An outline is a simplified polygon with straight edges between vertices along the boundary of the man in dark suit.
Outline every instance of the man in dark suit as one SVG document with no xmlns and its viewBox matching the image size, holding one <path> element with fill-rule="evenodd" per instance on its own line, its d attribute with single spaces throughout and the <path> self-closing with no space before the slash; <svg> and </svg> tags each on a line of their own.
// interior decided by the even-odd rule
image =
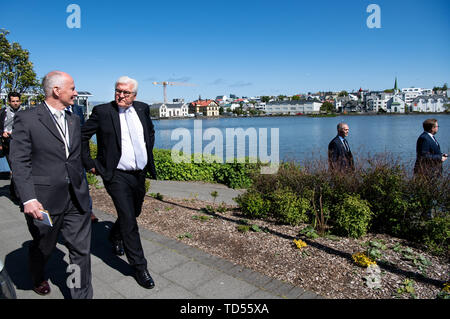
<svg viewBox="0 0 450 319">
<path fill-rule="evenodd" d="M 435 137 L 438 131 L 439 127 L 438 123 L 436 119 L 428 119 L 423 122 L 424 132 L 419 137 L 416 144 L 416 160 L 414 168 L 414 173 L 431 177 L 442 176 L 442 163 L 448 159 L 448 155 L 441 152 L 440 146 Z"/>
<path fill-rule="evenodd" d="M 15 115 L 18 111 L 22 110 L 21 106 L 21 94 L 16 92 L 9 92 L 8 95 L 8 105 L 0 110 L 0 134 L 2 134 L 0 140 L 0 149 L 3 153 L 7 160 L 9 166 L 11 167 L 10 157 L 9 156 L 10 142 L 14 120 Z M 18 198 L 15 190 L 14 181 L 12 174 L 11 173 L 10 192 L 10 196 L 11 200 L 17 204 L 19 199 Z"/>
<path fill-rule="evenodd" d="M 154 282 L 147 269 L 147 262 L 144 256 L 136 218 L 140 215 L 145 194 L 145 179 L 148 171 L 153 178 L 156 178 L 156 171 L 154 163 L 152 150 L 154 145 L 154 127 L 150 118 L 149 108 L 147 104 L 135 101 L 136 97 L 138 84 L 136 80 L 125 76 L 118 79 L 115 86 L 115 101 L 95 106 L 89 118 L 82 129 L 82 158 L 86 169 L 101 176 L 106 189 L 113 201 L 117 212 L 118 218 L 111 230 L 110 239 L 113 244 L 113 250 L 118 255 L 125 253 L 130 264 L 134 268 L 136 281 L 142 286 L 149 289 L 154 288 Z M 97 159 L 91 159 L 89 148 L 89 140 L 96 133 L 97 143 Z"/>
<path fill-rule="evenodd" d="M 349 132 L 349 126 L 345 123 L 342 122 L 337 125 L 337 136 L 329 143 L 328 148 L 328 153 L 329 169 L 333 171 L 344 173 L 354 171 L 354 163 L 353 156 L 346 138 Z"/>
<path fill-rule="evenodd" d="M 43 78 L 43 86 L 45 93 L 45 103 L 16 114 L 14 123 L 10 154 L 13 174 L 29 230 L 33 239 L 29 249 L 29 265 L 35 292 L 42 295 L 50 294 L 50 287 L 45 277 L 45 265 L 56 245 L 59 234 L 62 234 L 68 250 L 71 265 L 76 265 L 73 275 L 75 282 L 69 286 L 72 298 L 92 298 L 93 292 L 91 281 L 91 264 L 90 257 L 91 225 L 89 211 L 89 189 L 83 174 L 84 170 L 81 159 L 81 131 L 78 117 L 64 111 L 66 107 L 74 102 L 74 98 L 77 94 L 73 79 L 69 74 L 58 71 L 52 71 Z M 53 226 L 42 223 L 44 210 L 48 211 L 53 222 Z"/>
<path fill-rule="evenodd" d="M 71 112 L 79 117 L 80 121 L 80 125 L 83 126 L 85 122 L 85 119 L 83 110 L 81 106 L 77 104 L 73 104 L 75 105 L 70 105 L 65 109 L 70 112 Z M 98 222 L 98 218 L 95 215 L 92 210 L 92 201 L 91 197 L 89 198 L 90 202 L 90 208 L 91 222 L 95 223 Z M 84 174 L 87 181 L 86 171 Z"/>
</svg>

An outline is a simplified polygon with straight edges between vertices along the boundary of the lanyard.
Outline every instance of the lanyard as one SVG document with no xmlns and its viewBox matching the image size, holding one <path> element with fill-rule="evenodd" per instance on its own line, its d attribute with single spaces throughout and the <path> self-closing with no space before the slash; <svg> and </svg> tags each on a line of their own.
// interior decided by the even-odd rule
<svg viewBox="0 0 450 319">
<path fill-rule="evenodd" d="M 66 116 L 64 116 L 65 126 L 63 131 L 61 126 L 59 124 L 55 116 L 51 111 L 46 103 L 47 109 L 52 117 L 57 127 L 63 138 L 65 146 L 66 146 L 67 156 L 68 157 L 69 152 L 70 154 L 70 149 L 69 144 L 67 140 L 68 136 L 68 131 L 67 133 L 68 126 Z"/>
</svg>

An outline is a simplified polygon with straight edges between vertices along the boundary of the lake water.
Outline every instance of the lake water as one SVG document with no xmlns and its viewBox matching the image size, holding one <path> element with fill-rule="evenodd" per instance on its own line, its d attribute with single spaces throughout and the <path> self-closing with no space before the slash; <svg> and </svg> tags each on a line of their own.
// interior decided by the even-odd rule
<svg viewBox="0 0 450 319">
<path fill-rule="evenodd" d="M 267 129 L 268 156 L 270 152 L 270 128 L 279 128 L 279 160 L 301 162 L 307 159 L 327 158 L 327 150 L 328 144 L 337 134 L 336 126 L 340 122 L 346 122 L 350 129 L 348 140 L 355 158 L 362 157 L 367 158 L 369 154 L 382 153 L 388 152 L 399 158 L 405 163 L 409 164 L 415 160 L 416 142 L 419 135 L 423 132 L 422 123 L 426 118 L 436 118 L 440 127 L 436 137 L 444 153 L 450 153 L 450 115 L 422 114 L 418 115 L 377 115 L 341 116 L 326 118 L 297 116 L 281 117 L 254 117 L 203 119 L 196 123 L 197 127 L 201 122 L 201 130 L 197 130 L 197 142 L 202 140 L 201 136 L 211 128 L 221 132 L 224 146 L 223 151 L 224 161 L 227 147 L 226 130 L 241 128 L 245 131 L 249 129 L 258 132 L 263 128 Z M 194 152 L 194 121 L 199 121 L 192 119 L 183 119 L 179 120 L 154 120 L 156 135 L 155 148 L 170 149 L 183 139 L 177 136 L 172 141 L 172 133 L 177 129 L 183 128 L 190 132 L 192 152 Z M 201 150 L 211 143 L 212 139 L 203 138 Z M 246 155 L 249 155 L 249 140 L 247 137 L 245 145 Z M 258 147 L 262 141 L 258 139 Z M 445 166 L 450 165 L 446 161 Z"/>
<path fill-rule="evenodd" d="M 197 125 L 201 122 L 201 129 L 194 134 L 194 123 L 201 120 L 190 119 L 170 120 L 154 120 L 156 134 L 155 141 L 155 148 L 172 149 L 182 138 L 171 139 L 172 133 L 177 129 L 183 129 L 191 135 L 191 151 L 194 152 L 194 135 L 201 144 L 200 151 L 213 141 L 202 137 L 206 132 L 221 132 L 223 140 L 223 158 L 225 162 L 227 146 L 226 130 L 242 128 L 244 131 L 249 129 L 258 133 L 265 128 L 268 136 L 266 140 L 268 147 L 267 155 L 271 153 L 271 144 L 270 133 L 272 128 L 278 128 L 279 132 L 278 144 L 280 161 L 294 161 L 300 163 L 305 160 L 321 158 L 327 159 L 327 147 L 330 140 L 336 136 L 336 125 L 342 121 L 346 122 L 350 129 L 348 140 L 356 160 L 361 157 L 366 158 L 370 155 L 387 152 L 401 158 L 406 165 L 412 165 L 415 159 L 415 149 L 418 136 L 423 132 L 422 123 L 426 118 L 437 118 L 439 125 L 439 131 L 436 137 L 443 152 L 450 153 L 450 115 L 419 115 L 342 116 L 330 118 L 297 117 L 255 117 L 203 119 Z M 0 171 L 8 170 L 6 159 L 2 158 L 0 162 Z M 249 141 L 247 138 L 245 144 L 245 154 L 249 156 Z M 450 167 L 450 160 L 444 163 L 444 169 Z M 259 148 L 263 140 L 258 137 L 257 143 Z M 237 155 L 237 139 L 234 146 Z"/>
</svg>

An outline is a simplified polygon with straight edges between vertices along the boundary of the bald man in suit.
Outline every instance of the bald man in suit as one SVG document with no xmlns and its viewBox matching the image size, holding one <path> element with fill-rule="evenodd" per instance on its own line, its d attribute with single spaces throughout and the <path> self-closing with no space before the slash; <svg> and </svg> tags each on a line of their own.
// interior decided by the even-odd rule
<svg viewBox="0 0 450 319">
<path fill-rule="evenodd" d="M 22 202 L 22 209 L 25 215 L 29 231 L 33 239 L 29 249 L 29 265 L 35 293 L 46 296 L 51 290 L 45 274 L 45 266 L 55 248 L 59 234 L 61 234 L 69 251 L 70 264 L 75 266 L 76 276 L 79 280 L 69 287 L 72 299 L 92 298 L 90 247 L 91 237 L 91 226 L 89 206 L 89 191 L 87 183 L 83 176 L 84 170 L 81 160 L 81 132 L 79 120 L 77 116 L 65 111 L 66 107 L 72 104 L 77 95 L 73 78 L 69 74 L 59 71 L 53 71 L 46 75 L 43 80 L 45 95 L 45 102 L 27 110 L 20 112 L 15 116 L 10 154 L 13 174 L 15 179 L 17 191 Z M 53 222 L 53 226 L 42 223 L 44 210 L 48 211 Z"/>
<path fill-rule="evenodd" d="M 353 156 L 346 138 L 349 132 L 349 128 L 348 124 L 344 123 L 339 123 L 337 126 L 337 136 L 329 143 L 328 147 L 328 151 L 329 169 L 333 171 L 338 172 L 344 173 L 354 171 L 354 163 Z"/>
</svg>

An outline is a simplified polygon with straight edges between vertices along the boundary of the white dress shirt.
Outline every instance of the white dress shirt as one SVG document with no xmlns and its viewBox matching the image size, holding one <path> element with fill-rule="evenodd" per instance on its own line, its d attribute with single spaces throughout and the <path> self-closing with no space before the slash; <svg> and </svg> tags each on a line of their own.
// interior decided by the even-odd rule
<svg viewBox="0 0 450 319">
<path fill-rule="evenodd" d="M 69 155 L 69 146 L 70 144 L 69 135 L 66 118 L 65 110 L 59 110 L 53 107 L 46 102 L 44 102 L 48 107 L 51 113 L 56 126 L 64 142 L 66 151 L 66 157 L 70 156 Z M 57 124 L 57 117 L 56 112 L 58 111 L 62 112 L 62 118 L 61 123 Z"/>
<path fill-rule="evenodd" d="M 117 169 L 126 170 L 141 170 L 145 167 L 138 167 L 136 162 L 135 153 L 127 123 L 125 116 L 125 112 L 129 112 L 133 121 L 133 123 L 136 128 L 138 133 L 137 135 L 139 144 L 141 149 L 145 157 L 144 161 L 146 165 L 147 159 L 147 154 L 143 128 L 140 120 L 137 113 L 133 106 L 131 106 L 126 109 L 119 107 L 119 115 L 121 131 L 121 157 L 118 164 Z"/>
</svg>

